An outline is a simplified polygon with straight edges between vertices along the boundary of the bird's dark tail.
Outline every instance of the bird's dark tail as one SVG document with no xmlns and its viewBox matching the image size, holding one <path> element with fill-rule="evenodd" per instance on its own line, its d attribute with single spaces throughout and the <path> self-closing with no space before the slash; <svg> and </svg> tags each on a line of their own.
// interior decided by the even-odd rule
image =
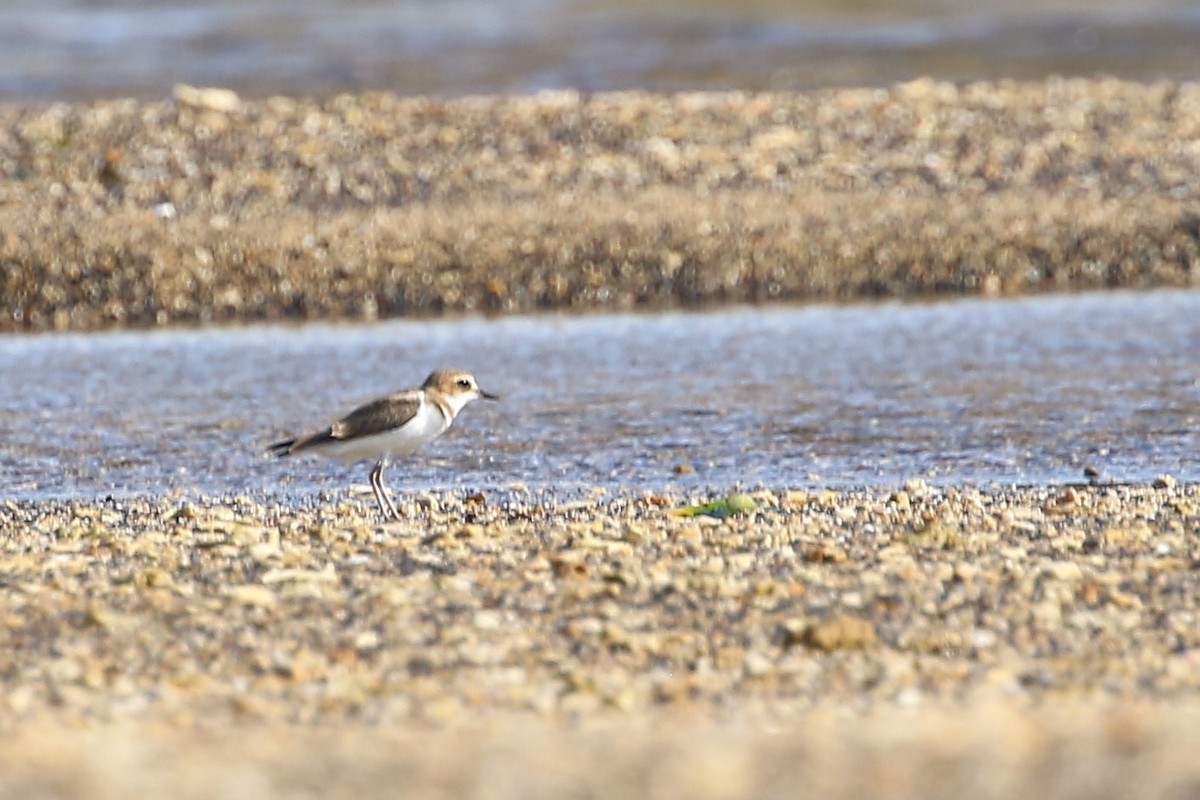
<svg viewBox="0 0 1200 800">
<path fill-rule="evenodd" d="M 289 455 L 292 451 L 292 449 L 296 442 L 295 438 L 282 440 L 268 446 L 267 451 L 270 455 L 277 457 L 283 457 Z"/>
</svg>

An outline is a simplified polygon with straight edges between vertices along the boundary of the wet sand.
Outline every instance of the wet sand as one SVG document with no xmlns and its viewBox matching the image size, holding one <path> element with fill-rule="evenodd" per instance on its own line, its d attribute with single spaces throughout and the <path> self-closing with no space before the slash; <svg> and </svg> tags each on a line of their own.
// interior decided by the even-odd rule
<svg viewBox="0 0 1200 800">
<path fill-rule="evenodd" d="M 1155 485 L 975 490 L 911 485 L 867 492 L 782 491 L 754 494 L 757 509 L 722 519 L 671 513 L 703 497 L 603 495 L 571 502 L 524 494 L 405 494 L 400 523 L 378 524 L 369 494 L 350 493 L 316 508 L 298 510 L 236 498 L 164 498 L 118 503 L 7 503 L 0 511 L 0 607 L 3 611 L 0 795 L 107 798 L 134 787 L 186 797 L 233 790 L 277 797 L 306 786 L 326 796 L 378 796 L 402 786 L 425 795 L 515 797 L 584 795 L 738 797 L 792 796 L 800 785 L 816 796 L 948 796 L 985 788 L 996 797 L 1042 796 L 1155 796 L 1198 780 L 1193 751 L 1200 739 L 1200 626 L 1196 625 L 1200 491 L 1163 477 Z"/>
<path fill-rule="evenodd" d="M 698 491 L 706 487 L 837 488 L 898 484 L 917 477 L 938 484 L 1055 484 L 1077 480 L 1090 467 L 1109 480 L 1145 483 L 1164 471 L 1187 483 L 1200 481 L 1200 399 L 1195 354 L 1200 348 L 1200 292 L 1160 291 L 944 302 L 724 309 L 701 313 L 564 315 L 221 328 L 0 337 L 0 375 L 21 375 L 21 382 L 0 383 L 0 486 L 8 500 L 157 496 L 179 487 L 193 494 L 239 494 L 304 501 L 364 479 L 370 465 L 338 465 L 308 457 L 281 461 L 263 457 L 267 445 L 299 430 L 318 429 L 366 400 L 420 381 L 436 365 L 463 364 L 504 401 L 470 408 L 436 444 L 395 466 L 396 487 L 499 489 L 518 483 L 565 498 L 589 491 Z"/>
<path fill-rule="evenodd" d="M 286 98 L 246 102 L 230 92 L 182 88 L 167 102 L 112 101 L 43 107 L 0 106 L 0 304 L 0 330 L 54 330 L 285 319 L 362 319 L 454 313 L 690 307 L 720 303 L 1018 293 L 1116 287 L 1195 286 L 1199 256 L 1200 84 L 1051 79 L 1043 82 L 954 85 L 925 80 L 883 89 L 767 94 L 551 94 L 438 100 L 366 93 L 316 101 Z"/>
</svg>

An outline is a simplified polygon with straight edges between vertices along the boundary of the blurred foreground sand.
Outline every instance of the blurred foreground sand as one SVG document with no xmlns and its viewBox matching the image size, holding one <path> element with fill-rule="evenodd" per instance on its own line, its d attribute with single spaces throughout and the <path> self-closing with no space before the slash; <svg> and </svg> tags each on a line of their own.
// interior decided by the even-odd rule
<svg viewBox="0 0 1200 800">
<path fill-rule="evenodd" d="M 880 708 L 866 714 L 825 708 L 782 723 L 716 725 L 710 720 L 662 712 L 566 723 L 528 716 L 489 718 L 450 728 L 345 725 L 309 727 L 267 725 L 203 726 L 187 730 L 146 723 L 89 729 L 33 728 L 4 738 L 0 754 L 0 797 L 22 799 L 165 797 L 180 798 L 479 798 L 521 800 L 611 797 L 716 800 L 739 798 L 1009 798 L 1190 798 L 1200 793 L 1200 707 L 1197 703 L 1147 704 L 1130 701 L 1024 703 L 994 699 L 930 708 Z"/>
</svg>

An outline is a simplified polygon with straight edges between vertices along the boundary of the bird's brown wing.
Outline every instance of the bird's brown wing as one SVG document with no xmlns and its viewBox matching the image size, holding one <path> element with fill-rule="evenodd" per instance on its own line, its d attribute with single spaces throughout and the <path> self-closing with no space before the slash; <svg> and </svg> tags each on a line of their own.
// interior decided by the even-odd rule
<svg viewBox="0 0 1200 800">
<path fill-rule="evenodd" d="M 420 408 L 421 398 L 418 392 L 401 392 L 368 403 L 358 408 L 331 426 L 331 437 L 342 440 L 364 437 L 384 432 L 401 426 L 412 420 Z"/>
<path fill-rule="evenodd" d="M 297 440 L 290 445 L 289 452 L 295 452 L 333 441 L 344 441 L 374 435 L 402 426 L 413 418 L 420 408 L 421 399 L 418 392 L 406 391 L 380 398 L 361 406 L 325 430 Z"/>
</svg>

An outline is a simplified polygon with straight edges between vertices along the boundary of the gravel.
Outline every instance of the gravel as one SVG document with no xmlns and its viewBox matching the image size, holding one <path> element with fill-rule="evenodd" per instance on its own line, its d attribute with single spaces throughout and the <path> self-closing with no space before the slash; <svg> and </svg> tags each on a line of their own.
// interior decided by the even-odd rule
<svg viewBox="0 0 1200 800">
<path fill-rule="evenodd" d="M 785 94 L 548 94 L 442 100 L 369 94 L 314 100 L 282 98 L 248 102 L 227 91 L 180 87 L 170 101 L 0 107 L 0 330 L 55 330 L 286 319 L 359 319 L 467 312 L 655 308 L 723 303 L 973 294 L 994 295 L 1114 287 L 1195 286 L 1200 245 L 1200 84 L 1051 79 L 1043 82 L 956 85 L 923 80 L 884 89 L 847 89 Z"/>
<path fill-rule="evenodd" d="M 379 524 L 368 496 L 300 510 L 235 497 L 157 498 L 125 502 L 10 502 L 0 508 L 0 670 L 6 688 L 0 703 L 0 796 L 50 796 L 65 776 L 81 776 L 75 796 L 134 781 L 193 792 L 243 778 L 250 765 L 265 787 L 291 786 L 327 772 L 341 796 L 398 784 L 458 796 L 489 795 L 488 764 L 506 776 L 498 797 L 546 796 L 608 776 L 640 797 L 661 796 L 653 786 L 708 786 L 698 797 L 782 796 L 775 775 L 818 781 L 822 796 L 847 797 L 888 784 L 900 798 L 977 787 L 976 767 L 992 758 L 989 776 L 1007 776 L 994 796 L 1017 796 L 1043 780 L 1053 796 L 1071 796 L 1081 769 L 1106 794 L 1153 767 L 1159 786 L 1197 779 L 1193 748 L 1200 739 L 1199 489 L 1162 478 L 1155 485 L 1006 489 L 937 488 L 917 481 L 897 490 L 757 492 L 754 510 L 722 518 L 677 516 L 673 509 L 710 498 L 597 494 L 574 502 L 513 490 L 503 495 L 440 493 L 405 496 L 400 523 Z M 211 732 L 249 732 L 257 743 L 244 752 Z M 164 770 L 158 758 L 194 750 L 196 764 Z M 63 771 L 38 772 L 50 749 Z M 126 759 L 116 768 L 103 755 L 116 747 Z M 1124 783 L 1102 780 L 1124 763 Z"/>
</svg>

